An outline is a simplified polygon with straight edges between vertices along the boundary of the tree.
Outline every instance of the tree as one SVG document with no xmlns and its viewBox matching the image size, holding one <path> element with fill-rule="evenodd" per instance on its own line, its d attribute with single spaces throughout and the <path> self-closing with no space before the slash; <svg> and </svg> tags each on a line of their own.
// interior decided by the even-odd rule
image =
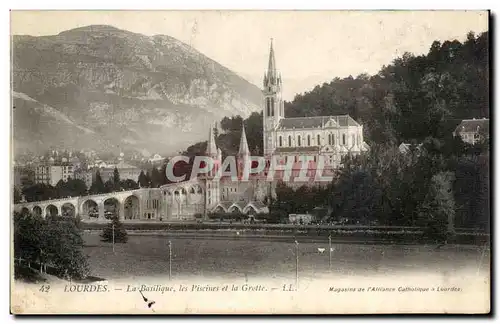
<svg viewBox="0 0 500 324">
<path fill-rule="evenodd" d="M 160 174 L 160 185 L 164 185 L 168 183 L 167 174 L 166 176 L 166 171 L 168 163 L 168 161 L 166 161 L 161 167 L 159 172 Z"/>
<path fill-rule="evenodd" d="M 100 172 L 97 170 L 95 175 L 95 179 L 92 184 L 90 190 L 89 188 L 89 192 L 93 194 L 97 194 L 106 193 L 106 190 L 102 179 L 100 175 Z"/>
<path fill-rule="evenodd" d="M 87 189 L 86 185 L 84 181 L 80 179 L 73 179 L 69 178 L 66 184 L 66 186 L 70 194 L 70 196 L 82 196 L 86 194 L 87 190 Z"/>
<path fill-rule="evenodd" d="M 139 188 L 138 183 L 131 179 L 125 179 L 127 180 L 122 180 L 120 183 L 121 188 L 122 188 L 125 190 L 130 190 L 137 189 Z"/>
<path fill-rule="evenodd" d="M 426 233 L 428 237 L 437 241 L 442 241 L 446 239 L 447 233 L 452 226 L 453 228 L 455 212 L 454 199 L 452 189 L 452 182 L 454 179 L 454 174 L 451 172 L 440 172 L 432 177 L 432 180 L 426 197 L 419 209 L 419 221 L 420 225 L 426 227 Z"/>
<path fill-rule="evenodd" d="M 57 265 L 56 275 L 68 278 L 81 279 L 89 275 L 90 269 L 88 264 L 86 255 L 84 254 L 83 247 L 84 242 L 81 236 L 81 231 L 78 227 L 76 219 L 67 217 L 57 217 L 47 220 L 48 225 L 47 228 L 45 242 L 45 254 L 50 263 Z"/>
<path fill-rule="evenodd" d="M 149 185 L 148 179 L 142 170 L 138 178 L 138 183 L 141 188 L 147 188 Z"/>
<path fill-rule="evenodd" d="M 13 199 L 15 204 L 19 203 L 21 200 L 21 195 L 17 187 L 14 187 L 13 190 Z"/>
<path fill-rule="evenodd" d="M 115 184 L 113 180 L 111 179 L 109 179 L 104 185 L 105 190 L 103 191 L 106 193 L 113 192 L 115 188 Z"/>
<path fill-rule="evenodd" d="M 146 183 L 146 187 L 149 188 L 151 187 L 151 175 L 149 171 L 146 171 L 145 177 Z"/>
<path fill-rule="evenodd" d="M 114 191 L 119 191 L 121 190 L 120 179 L 120 175 L 118 170 L 115 166 L 115 168 L 113 172 L 113 187 Z"/>
<path fill-rule="evenodd" d="M 101 235 L 102 241 L 107 242 L 113 242 L 113 234 L 114 236 L 114 242 L 117 243 L 126 243 L 128 240 L 128 235 L 122 223 L 116 216 L 112 218 L 112 222 L 108 223 L 106 227 L 104 228 L 102 233 Z"/>
<path fill-rule="evenodd" d="M 263 133 L 263 117 L 262 112 L 254 112 L 244 121 L 246 134 L 249 148 L 252 150 L 252 154 L 257 155 L 261 155 L 264 153 L 259 149 L 262 145 Z M 239 137 L 238 142 L 239 144 Z"/>
<path fill-rule="evenodd" d="M 67 187 L 67 183 L 61 179 L 61 181 L 60 179 L 56 185 L 57 198 L 63 198 L 67 197 L 71 195 Z"/>
<path fill-rule="evenodd" d="M 153 167 L 151 171 L 151 187 L 154 188 L 158 188 L 161 184 L 161 176 L 157 168 L 155 167 Z"/>
<path fill-rule="evenodd" d="M 21 258 L 33 263 L 40 260 L 45 237 L 44 230 L 46 223 L 41 216 L 27 214 L 23 214 L 15 212 L 14 215 L 14 254 L 15 258 Z"/>
</svg>

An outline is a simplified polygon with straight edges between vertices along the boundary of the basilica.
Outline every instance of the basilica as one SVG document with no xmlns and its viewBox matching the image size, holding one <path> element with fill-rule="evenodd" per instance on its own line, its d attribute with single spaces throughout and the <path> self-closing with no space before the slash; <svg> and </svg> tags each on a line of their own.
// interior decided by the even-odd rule
<svg viewBox="0 0 500 324">
<path fill-rule="evenodd" d="M 342 157 L 349 154 L 357 155 L 370 149 L 363 138 L 363 126 L 348 115 L 289 118 L 285 118 L 284 103 L 282 96 L 282 79 L 277 70 L 273 45 L 271 41 L 268 65 L 263 81 L 263 138 L 264 158 L 268 165 L 274 160 L 281 164 L 291 163 L 292 168 L 291 177 L 297 177 L 303 163 L 307 163 L 307 173 L 315 173 L 321 156 L 323 172 L 332 174 L 340 165 Z M 215 177 L 213 173 L 199 176 L 184 182 L 165 185 L 160 188 L 165 198 L 161 214 L 165 220 L 189 220 L 194 218 L 196 214 L 206 215 L 213 212 L 233 212 L 247 214 L 268 213 L 267 199 L 274 196 L 277 181 L 269 181 L 266 170 L 257 174 L 252 174 L 247 181 L 239 181 L 231 177 Z M 238 154 L 236 157 L 239 176 L 243 166 L 251 156 L 247 141 L 245 130 L 243 125 Z M 206 155 L 216 161 L 221 161 L 221 150 L 217 147 L 212 128 L 210 128 Z M 315 185 L 313 176 L 307 181 L 289 181 L 289 186 Z M 301 156 L 312 156 L 312 161 L 303 162 Z"/>
</svg>

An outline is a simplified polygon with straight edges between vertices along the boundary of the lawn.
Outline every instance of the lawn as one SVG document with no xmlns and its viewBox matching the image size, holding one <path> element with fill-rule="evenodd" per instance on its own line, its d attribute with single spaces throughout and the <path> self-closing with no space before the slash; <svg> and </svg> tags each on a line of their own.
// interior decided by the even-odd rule
<svg viewBox="0 0 500 324">
<path fill-rule="evenodd" d="M 471 269 L 476 272 L 481 259 L 481 271 L 489 270 L 489 248 L 483 253 L 483 247 L 450 245 L 436 249 L 436 245 L 382 245 L 360 244 L 333 244 L 331 271 L 329 268 L 328 241 L 323 242 L 299 243 L 299 272 L 302 278 L 317 278 L 327 275 L 343 276 L 348 275 L 369 276 L 379 274 L 393 274 L 407 271 L 425 273 L 452 273 L 466 269 Z M 171 237 L 172 247 L 172 278 L 202 277 L 242 278 L 268 277 L 278 279 L 288 279 L 295 278 L 296 264 L 295 245 L 292 238 L 288 241 L 274 241 L 197 238 L 187 238 Z M 92 275 L 106 279 L 153 277 L 164 277 L 169 275 L 169 259 L 168 238 L 164 236 L 150 235 L 129 235 L 128 243 L 115 245 L 115 253 L 110 243 L 101 242 L 98 233 L 84 233 L 85 251 L 88 255 L 92 271 Z M 325 248 L 324 253 L 319 253 L 317 248 Z"/>
</svg>

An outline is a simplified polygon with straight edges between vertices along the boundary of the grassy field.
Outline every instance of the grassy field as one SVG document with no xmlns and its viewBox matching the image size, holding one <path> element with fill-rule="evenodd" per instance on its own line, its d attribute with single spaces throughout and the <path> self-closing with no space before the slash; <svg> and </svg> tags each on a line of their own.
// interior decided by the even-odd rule
<svg viewBox="0 0 500 324">
<path fill-rule="evenodd" d="M 116 244 L 114 253 L 110 243 L 101 242 L 98 233 L 85 233 L 85 250 L 88 255 L 93 275 L 105 279 L 153 277 L 166 277 L 169 272 L 169 258 L 168 239 L 172 241 L 172 278 L 203 277 L 247 278 L 264 276 L 277 279 L 294 278 L 296 269 L 296 247 L 292 238 L 289 242 L 283 241 L 275 242 L 271 241 L 195 238 L 184 238 L 149 235 L 129 235 L 129 242 L 125 244 Z M 410 271 L 447 274 L 470 268 L 475 272 L 481 262 L 481 271 L 489 270 L 489 250 L 479 246 L 466 246 L 450 245 L 436 249 L 436 245 L 381 245 L 359 244 L 333 244 L 332 265 L 329 271 L 328 240 L 324 242 L 299 242 L 299 272 L 301 277 L 317 278 L 327 275 L 355 275 L 366 276 L 383 273 L 387 275 Z M 317 248 L 325 248 L 324 253 L 319 253 Z"/>
</svg>

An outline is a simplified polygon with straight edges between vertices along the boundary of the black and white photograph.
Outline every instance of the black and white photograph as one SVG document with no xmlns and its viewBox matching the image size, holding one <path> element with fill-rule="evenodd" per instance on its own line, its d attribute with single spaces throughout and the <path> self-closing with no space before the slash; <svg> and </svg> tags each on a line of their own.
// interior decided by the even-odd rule
<svg viewBox="0 0 500 324">
<path fill-rule="evenodd" d="M 10 12 L 10 230 L 10 312 L 15 315 L 48 314 L 232 315 L 245 314 L 488 314 L 491 310 L 491 259 L 490 82 L 490 12 L 486 10 L 449 11 L 215 10 L 84 11 L 14 10 Z"/>
</svg>

